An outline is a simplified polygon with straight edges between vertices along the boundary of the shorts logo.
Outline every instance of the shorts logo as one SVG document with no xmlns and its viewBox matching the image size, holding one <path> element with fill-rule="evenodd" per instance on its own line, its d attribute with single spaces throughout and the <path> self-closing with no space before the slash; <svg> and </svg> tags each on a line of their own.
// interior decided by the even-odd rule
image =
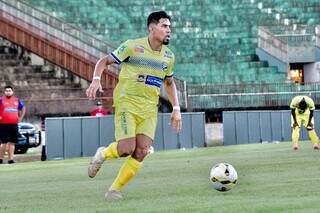
<svg viewBox="0 0 320 213">
<path fill-rule="evenodd" d="M 126 118 L 126 113 L 125 112 L 121 112 L 120 114 L 121 126 L 122 129 L 125 134 L 127 135 L 128 133 L 127 123 Z"/>
</svg>

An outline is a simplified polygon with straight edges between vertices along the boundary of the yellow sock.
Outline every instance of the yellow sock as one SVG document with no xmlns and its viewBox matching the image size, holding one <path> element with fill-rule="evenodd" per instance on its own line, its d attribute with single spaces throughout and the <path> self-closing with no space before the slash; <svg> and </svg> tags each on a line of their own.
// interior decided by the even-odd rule
<svg viewBox="0 0 320 213">
<path fill-rule="evenodd" d="M 319 139 L 315 131 L 316 130 L 310 130 L 312 131 L 308 131 L 308 134 L 310 139 L 313 144 L 313 145 L 318 144 L 319 140 Z"/>
<path fill-rule="evenodd" d="M 292 132 L 292 140 L 293 144 L 298 144 L 299 137 L 300 129 L 299 127 L 295 127 Z"/>
<path fill-rule="evenodd" d="M 122 187 L 128 183 L 136 174 L 141 167 L 142 165 L 142 163 L 138 161 L 130 156 L 129 156 L 120 169 L 117 177 L 113 183 L 110 188 L 112 190 L 120 191 Z"/>
<path fill-rule="evenodd" d="M 109 159 L 118 158 L 119 156 L 117 149 L 117 144 L 118 143 L 114 142 L 112 143 L 106 148 L 102 151 L 102 155 L 104 158 L 105 159 Z"/>
</svg>

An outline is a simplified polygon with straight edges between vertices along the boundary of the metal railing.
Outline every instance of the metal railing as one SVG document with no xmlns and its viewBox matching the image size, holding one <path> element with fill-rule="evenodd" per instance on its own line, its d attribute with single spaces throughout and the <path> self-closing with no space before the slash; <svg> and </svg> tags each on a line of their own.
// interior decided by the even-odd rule
<svg viewBox="0 0 320 213">
<path fill-rule="evenodd" d="M 75 46 L 84 50 L 90 54 L 99 58 L 107 53 L 113 51 L 114 47 L 106 42 L 100 40 L 78 28 L 63 21 L 20 1 L 16 0 L 12 0 L 8 1 L 0 0 L 0 8 L 9 13 L 13 15 L 23 19 L 24 21 L 45 31 L 53 36 L 57 37 L 58 36 L 62 38 L 66 41 Z"/>
<path fill-rule="evenodd" d="M 0 0 L 0 10 L 5 11 L 1 14 L 11 21 L 17 21 L 16 18 L 23 20 L 20 25 L 34 31 L 37 34 L 41 34 L 42 37 L 59 44 L 63 47 L 72 51 L 85 58 L 92 59 L 96 61 L 114 49 L 112 45 L 100 40 L 78 28 L 64 22 L 64 21 L 50 15 L 18 0 L 9 0 L 11 1 Z M 175 78 L 177 86 L 179 98 L 182 106 L 186 108 L 186 82 Z M 118 75 L 118 69 L 112 69 L 112 71 L 116 71 Z M 161 96 L 166 97 L 162 90 Z"/>
<path fill-rule="evenodd" d="M 320 25 L 317 25 L 315 30 L 316 40 L 316 45 L 319 49 L 320 47 Z"/>
</svg>

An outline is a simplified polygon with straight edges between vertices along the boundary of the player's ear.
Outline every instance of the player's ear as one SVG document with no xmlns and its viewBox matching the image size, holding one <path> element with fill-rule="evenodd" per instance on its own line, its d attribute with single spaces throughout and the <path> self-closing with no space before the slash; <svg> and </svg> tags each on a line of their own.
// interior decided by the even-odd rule
<svg viewBox="0 0 320 213">
<path fill-rule="evenodd" d="M 148 27 L 149 32 L 152 33 L 154 31 L 155 23 L 150 23 Z"/>
</svg>

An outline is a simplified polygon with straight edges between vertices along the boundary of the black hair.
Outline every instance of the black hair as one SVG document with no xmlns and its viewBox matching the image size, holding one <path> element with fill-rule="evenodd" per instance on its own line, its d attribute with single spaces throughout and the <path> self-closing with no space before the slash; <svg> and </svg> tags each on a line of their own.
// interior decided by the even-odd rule
<svg viewBox="0 0 320 213">
<path fill-rule="evenodd" d="M 13 87 L 9 85 L 7 85 L 7 87 L 6 85 L 4 89 L 12 89 L 13 91 Z"/>
<path fill-rule="evenodd" d="M 305 110 L 307 108 L 307 104 L 304 98 L 299 102 L 299 104 L 298 108 L 302 110 Z"/>
<path fill-rule="evenodd" d="M 152 12 L 148 17 L 147 21 L 147 25 L 148 27 L 151 23 L 155 23 L 157 24 L 161 18 L 163 18 L 171 20 L 171 17 L 164 11 L 159 11 L 155 12 Z"/>
</svg>

